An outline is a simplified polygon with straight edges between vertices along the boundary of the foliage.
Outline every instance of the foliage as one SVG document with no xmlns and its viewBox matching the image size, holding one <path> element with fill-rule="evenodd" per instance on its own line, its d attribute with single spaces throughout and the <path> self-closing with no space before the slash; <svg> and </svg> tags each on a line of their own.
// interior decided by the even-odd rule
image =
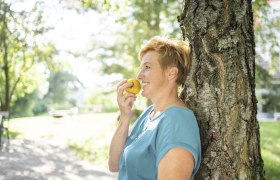
<svg viewBox="0 0 280 180">
<path fill-rule="evenodd" d="M 49 103 L 48 100 L 44 99 L 36 98 L 35 104 L 34 105 L 32 109 L 33 115 L 40 115 L 48 112 L 49 109 L 48 108 Z"/>
<path fill-rule="evenodd" d="M 102 88 L 95 87 L 92 89 L 90 89 L 88 94 L 86 98 L 86 103 L 90 105 L 102 105 L 104 113 L 105 112 L 116 112 L 118 109 L 117 102 L 112 100 L 116 99 L 115 94 L 116 93 L 109 90 L 109 91 Z"/>
<path fill-rule="evenodd" d="M 261 66 L 266 68 L 270 74 L 276 73 L 279 68 L 280 64 L 279 60 L 280 56 L 280 45 L 278 39 L 280 28 L 280 23 L 279 10 L 275 10 L 272 6 L 268 4 L 268 1 L 262 0 L 258 0 L 253 3 L 254 12 L 255 16 L 255 28 L 254 26 L 255 32 L 256 54 L 256 58 L 257 66 Z M 265 60 L 269 60 L 267 66 Z M 262 78 L 257 76 L 257 78 Z"/>
<path fill-rule="evenodd" d="M 124 0 L 120 1 L 96 1 L 88 0 L 83 2 L 86 8 L 90 8 L 101 11 L 105 11 L 112 15 L 114 15 L 116 23 L 122 27 L 111 33 L 115 35 L 114 43 L 108 45 L 106 41 L 100 43 L 99 48 L 103 50 L 103 53 L 99 54 L 98 59 L 102 59 L 102 69 L 105 74 L 120 73 L 126 78 L 131 78 L 137 74 L 138 67 L 140 63 L 138 59 L 138 52 L 142 44 L 153 36 L 158 35 L 164 35 L 181 37 L 178 24 L 176 26 L 176 18 L 179 13 L 180 15 L 180 2 L 176 1 L 169 1 L 167 2 L 158 0 L 152 1 L 139 1 L 135 0 L 131 1 Z"/>
<path fill-rule="evenodd" d="M 259 65 L 256 65 L 256 88 L 269 88 L 270 84 L 270 82 L 272 79 L 272 77 L 267 70 L 263 67 Z"/>
<path fill-rule="evenodd" d="M 52 57 L 56 52 L 55 46 L 43 39 L 42 35 L 50 29 L 44 26 L 43 10 L 41 4 L 43 2 L 36 1 L 33 7 L 26 10 L 19 9 L 21 0 L 8 2 L 0 0 L 0 17 L 1 21 L 0 26 L 0 80 L 0 105 L 2 110 L 8 110 L 13 103 L 17 98 L 22 97 L 27 93 L 31 93 L 37 86 L 40 81 L 38 77 L 41 73 L 37 65 L 45 65 L 51 68 L 55 64 L 52 60 Z"/>
<path fill-rule="evenodd" d="M 12 117 L 24 117 L 43 114 L 47 112 L 51 106 L 56 105 L 60 107 L 52 107 L 55 108 L 60 108 L 66 106 L 69 108 L 73 107 L 76 103 L 74 99 L 69 98 L 69 95 L 75 91 L 77 91 L 82 85 L 80 81 L 75 76 L 70 73 L 65 71 L 66 72 L 51 72 L 50 77 L 46 80 L 48 85 L 48 89 L 46 94 L 42 94 L 41 90 L 37 87 L 32 93 L 26 94 L 24 96 L 17 99 L 12 107 L 11 106 Z M 43 80 L 43 78 L 40 79 Z"/>
<path fill-rule="evenodd" d="M 44 98 L 45 99 L 50 100 L 48 101 L 52 104 L 63 104 L 67 102 L 71 101 L 72 105 L 74 106 L 76 102 L 72 99 L 68 97 L 69 93 L 80 90 L 78 89 L 83 86 L 79 79 L 77 77 L 70 73 L 66 71 L 60 71 L 58 72 L 51 72 L 49 79 L 48 78 L 49 86 L 48 91 Z"/>
<path fill-rule="evenodd" d="M 266 90 L 262 93 L 257 94 L 258 102 L 259 103 L 260 103 L 262 108 L 260 110 L 263 112 L 280 112 L 280 95 L 279 97 L 280 91 L 280 85 L 276 83 L 274 83 L 274 81 L 273 77 L 269 74 L 268 70 L 258 65 L 256 67 L 256 88 L 258 89 L 262 89 Z"/>
<path fill-rule="evenodd" d="M 12 107 L 12 117 L 19 117 L 32 116 L 33 114 L 32 109 L 34 106 L 36 99 L 37 96 L 36 91 L 35 91 L 30 94 L 27 94 L 23 97 L 18 98 L 15 102 L 15 103 Z"/>
<path fill-rule="evenodd" d="M 277 34 L 280 30 L 280 26 L 279 10 L 275 10 L 274 7 L 269 4 L 269 1 L 265 0 L 257 0 L 253 2 L 253 5 L 255 24 L 254 28 L 255 32 L 256 53 L 256 57 L 257 65 L 260 66 L 265 67 L 264 60 L 266 57 L 264 56 L 268 56 L 270 60 L 270 62 L 267 70 L 271 73 L 275 72 L 279 66 L 280 65 L 278 60 L 279 58 L 279 51 L 280 45 L 278 41 Z"/>
<path fill-rule="evenodd" d="M 280 106 L 279 85 L 273 83 L 273 74 L 280 70 L 280 60 L 279 62 L 280 54 L 280 45 L 278 40 L 279 36 L 280 29 L 280 25 L 279 10 L 273 10 L 273 7 L 268 4 L 268 1 L 258 0 L 253 3 L 254 12 L 255 16 L 255 32 L 256 54 L 256 88 L 261 89 L 265 89 L 269 92 L 258 95 L 258 99 L 261 104 L 263 108 L 261 110 L 265 112 L 271 112 L 280 111 Z"/>
<path fill-rule="evenodd" d="M 107 1 L 99 0 L 95 1 L 89 0 L 85 0 L 83 3 L 85 9 L 91 9 L 99 11 L 106 11 L 110 14 L 114 15 L 117 22 L 123 25 L 123 28 L 119 29 L 115 33 L 118 37 L 113 45 L 109 46 L 100 46 L 105 50 L 100 57 L 103 63 L 103 72 L 108 73 L 119 72 L 123 74 L 126 78 L 130 77 L 132 73 L 136 74 L 135 68 L 139 65 L 137 54 L 142 43 L 146 41 L 151 37 L 155 35 L 166 35 L 179 38 L 181 37 L 179 29 L 179 26 L 176 21 L 176 17 L 181 13 L 181 9 L 183 2 L 177 1 L 163 1 L 159 0 L 147 1 L 135 1 L 119 0 Z M 275 32 L 279 32 L 279 18 L 277 17 L 270 19 L 268 15 L 273 13 L 267 0 L 257 0 L 253 2 L 253 8 L 254 12 L 257 53 L 256 57 L 258 66 L 262 66 L 263 60 L 263 52 L 268 52 L 272 60 L 270 66 L 271 71 L 275 71 L 279 63 L 279 43 Z M 257 76 L 258 81 L 263 80 L 261 76 Z M 117 59 L 112 64 L 112 58 Z"/>
<path fill-rule="evenodd" d="M 269 89 L 269 93 L 265 94 L 262 94 L 263 110 L 265 112 L 280 112 L 280 84 L 271 84 L 271 88 Z"/>
<path fill-rule="evenodd" d="M 27 94 L 24 95 L 24 96 L 17 99 L 14 104 L 11 108 L 11 114 L 13 118 L 20 117 L 28 117 L 36 115 L 40 115 L 45 113 L 48 112 L 48 104 L 50 104 L 47 99 L 42 99 L 38 89 L 37 89 L 32 92 L 33 93 Z"/>
<path fill-rule="evenodd" d="M 260 122 L 260 129 L 261 153 L 264 161 L 264 165 L 266 178 L 270 180 L 274 180 L 279 179 L 280 175 L 280 145 L 279 147 L 280 141 L 280 130 L 279 132 L 280 127 L 280 123 L 278 122 Z"/>
</svg>

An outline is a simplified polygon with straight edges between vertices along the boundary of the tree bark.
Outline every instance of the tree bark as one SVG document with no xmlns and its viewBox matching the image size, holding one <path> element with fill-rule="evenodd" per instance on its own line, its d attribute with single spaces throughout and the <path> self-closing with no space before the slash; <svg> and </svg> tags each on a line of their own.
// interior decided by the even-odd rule
<svg viewBox="0 0 280 180">
<path fill-rule="evenodd" d="M 8 28 L 7 25 L 6 12 L 7 14 L 6 9 L 4 5 L 3 12 L 4 12 L 2 18 L 2 24 L 1 41 L 1 46 L 3 46 L 3 67 L 2 67 L 4 71 L 5 86 L 4 90 L 5 90 L 3 94 L 4 94 L 4 100 L 1 105 L 0 110 L 6 111 L 9 109 L 10 101 L 9 97 L 10 87 L 9 80 L 10 82 L 9 73 L 8 55 L 8 48 L 6 32 Z"/>
<path fill-rule="evenodd" d="M 221 179 L 225 180 L 230 179 L 264 179 L 263 163 L 260 152 L 260 148 L 259 125 L 256 119 L 257 107 L 257 102 L 255 94 L 255 50 L 252 7 L 250 1 L 239 0 L 235 1 L 201 0 L 197 0 L 191 1 L 185 0 L 183 13 L 178 17 L 184 38 L 189 40 L 192 47 L 192 70 L 182 94 L 182 98 L 195 113 L 200 127 L 202 146 L 202 160 L 199 172 L 195 179 Z"/>
</svg>

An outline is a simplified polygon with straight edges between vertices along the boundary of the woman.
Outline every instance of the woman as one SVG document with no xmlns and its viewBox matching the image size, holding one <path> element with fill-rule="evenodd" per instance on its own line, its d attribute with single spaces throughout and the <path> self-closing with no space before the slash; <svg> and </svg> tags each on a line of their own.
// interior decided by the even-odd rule
<svg viewBox="0 0 280 180">
<path fill-rule="evenodd" d="M 113 172 L 119 172 L 119 180 L 139 180 L 146 179 L 153 180 L 157 179 L 162 180 L 168 179 L 173 180 L 193 179 L 199 167 L 201 156 L 201 146 L 198 126 L 193 112 L 189 109 L 185 105 L 178 96 L 178 87 L 184 84 L 187 76 L 189 73 L 191 64 L 190 51 L 190 47 L 186 42 L 159 37 L 155 37 L 146 43 L 139 53 L 139 57 L 141 61 L 140 69 L 137 78 L 142 84 L 142 90 L 141 95 L 151 100 L 153 104 L 144 111 L 136 121 L 130 135 L 129 130 L 130 119 L 132 115 L 132 107 L 133 103 L 136 99 L 136 95 L 123 91 L 132 85 L 125 80 L 121 81 L 117 87 L 117 99 L 120 111 L 120 120 L 117 128 L 111 143 L 109 155 L 109 169 Z"/>
</svg>

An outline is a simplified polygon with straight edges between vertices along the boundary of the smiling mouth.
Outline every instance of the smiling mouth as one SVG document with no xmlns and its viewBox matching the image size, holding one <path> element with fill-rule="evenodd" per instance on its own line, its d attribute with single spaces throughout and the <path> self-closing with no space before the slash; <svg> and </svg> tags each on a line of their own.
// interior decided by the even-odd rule
<svg viewBox="0 0 280 180">
<path fill-rule="evenodd" d="M 144 84 L 142 81 L 142 87 L 146 86 L 150 83 L 145 82 Z"/>
</svg>

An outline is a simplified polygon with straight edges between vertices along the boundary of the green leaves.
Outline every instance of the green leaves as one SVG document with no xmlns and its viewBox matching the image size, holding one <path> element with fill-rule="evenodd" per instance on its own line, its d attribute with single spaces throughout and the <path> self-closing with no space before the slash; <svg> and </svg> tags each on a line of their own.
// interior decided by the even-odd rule
<svg viewBox="0 0 280 180">
<path fill-rule="evenodd" d="M 45 41 L 41 41 L 41 35 L 46 32 L 48 28 L 45 27 L 43 15 L 42 16 L 43 11 L 41 1 L 34 2 L 33 7 L 24 9 L 22 6 L 21 1 L 14 1 L 7 3 L 1 0 L 0 11 L 0 55 L 0 105 L 2 110 L 8 110 L 12 104 L 17 98 L 22 97 L 27 93 L 32 93 L 42 79 L 43 72 L 38 70 L 38 63 L 46 64 L 50 66 L 53 65 L 53 56 L 56 52 L 55 46 Z"/>
</svg>

